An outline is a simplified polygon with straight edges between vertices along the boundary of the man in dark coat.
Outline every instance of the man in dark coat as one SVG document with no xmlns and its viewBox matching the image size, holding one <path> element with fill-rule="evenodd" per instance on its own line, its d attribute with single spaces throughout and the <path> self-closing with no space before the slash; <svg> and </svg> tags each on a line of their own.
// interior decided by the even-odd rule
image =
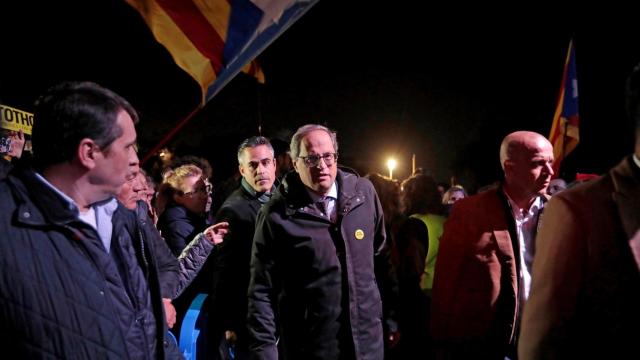
<svg viewBox="0 0 640 360">
<path fill-rule="evenodd" d="M 228 223 L 220 223 L 212 226 L 196 236 L 185 248 L 181 255 L 177 258 L 172 254 L 167 244 L 153 224 L 145 200 L 146 180 L 143 172 L 138 172 L 136 176 L 130 179 L 122 186 L 117 198 L 125 208 L 135 211 L 137 216 L 141 234 L 145 242 L 152 242 L 156 251 L 154 255 L 159 275 L 161 290 L 168 327 L 172 328 L 176 320 L 176 311 L 171 302 L 175 298 L 188 286 L 198 273 L 216 245 L 221 243 L 228 230 Z M 175 271 L 175 267 L 179 267 L 179 271 Z"/>
<path fill-rule="evenodd" d="M 248 336 L 246 328 L 247 304 L 247 291 L 250 274 L 250 262 L 256 216 L 262 205 L 268 201 L 275 189 L 276 167 L 274 151 L 268 139 L 260 135 L 245 140 L 240 144 L 237 154 L 242 184 L 226 200 L 216 216 L 217 221 L 225 221 L 229 223 L 230 231 L 215 258 L 214 281 L 214 293 L 212 294 L 211 311 L 209 318 L 212 331 L 212 339 L 208 342 L 219 349 L 216 353 L 228 351 L 228 347 L 233 344 L 237 360 L 248 359 Z"/>
<path fill-rule="evenodd" d="M 628 82 L 628 108 L 636 128 L 635 152 L 624 159 L 606 175 L 555 195 L 549 202 L 536 243 L 537 253 L 534 263 L 531 296 L 525 308 L 519 350 L 520 359 L 576 359 L 633 358 L 637 356 L 638 327 L 640 322 L 640 66 L 635 69 Z"/>
<path fill-rule="evenodd" d="M 368 180 L 346 170 L 338 169 L 337 160 L 338 146 L 335 133 L 321 125 L 304 125 L 292 136 L 291 151 L 295 171 L 288 174 L 274 196 L 258 213 L 251 263 L 251 277 L 248 294 L 249 298 L 248 322 L 252 356 L 261 359 L 278 359 L 277 341 L 280 334 L 282 352 L 281 356 L 288 359 L 383 359 L 382 305 L 374 273 L 374 258 L 385 242 L 385 233 L 382 209 L 372 184 Z"/>
<path fill-rule="evenodd" d="M 137 172 L 138 160 L 135 149 L 137 116 L 135 110 L 120 96 L 95 84 L 86 83 L 63 83 L 51 89 L 36 103 L 33 132 L 34 168 L 15 169 L 0 185 L 0 287 L 0 345 L 4 354 L 12 358 L 62 358 L 156 359 L 181 356 L 164 340 L 167 334 L 153 245 L 142 240 L 135 213 L 118 204 L 114 197 L 126 180 Z"/>
</svg>

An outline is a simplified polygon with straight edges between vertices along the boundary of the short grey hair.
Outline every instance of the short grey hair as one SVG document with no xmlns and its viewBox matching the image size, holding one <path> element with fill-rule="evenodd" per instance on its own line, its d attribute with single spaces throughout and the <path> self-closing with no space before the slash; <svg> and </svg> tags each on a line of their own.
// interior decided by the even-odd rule
<svg viewBox="0 0 640 360">
<path fill-rule="evenodd" d="M 275 157 L 273 148 L 269 140 L 262 136 L 254 136 L 244 140 L 239 146 L 237 154 L 238 163 L 242 166 L 242 158 L 244 150 L 250 148 L 254 148 L 263 145 L 268 147 L 271 153 L 272 158 Z"/>
<path fill-rule="evenodd" d="M 300 145 L 303 138 L 309 133 L 316 130 L 320 130 L 326 132 L 330 137 L 332 141 L 333 146 L 336 153 L 338 152 L 338 145 L 336 132 L 331 130 L 324 126 L 317 124 L 307 124 L 299 128 L 292 137 L 290 145 L 290 153 L 293 160 L 297 159 L 300 152 Z"/>
</svg>

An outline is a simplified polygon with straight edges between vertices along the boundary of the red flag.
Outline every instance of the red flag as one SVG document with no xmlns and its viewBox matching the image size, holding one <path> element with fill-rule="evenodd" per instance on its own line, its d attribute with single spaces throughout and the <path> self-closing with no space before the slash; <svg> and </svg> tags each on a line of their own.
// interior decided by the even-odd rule
<svg viewBox="0 0 640 360">
<path fill-rule="evenodd" d="M 553 166 L 555 173 L 554 177 L 558 177 L 560 166 L 562 161 L 577 145 L 579 141 L 579 126 L 578 89 L 575 53 L 572 39 L 569 46 L 564 68 L 559 98 L 554 116 L 549 139 L 554 148 L 555 161 Z"/>
</svg>

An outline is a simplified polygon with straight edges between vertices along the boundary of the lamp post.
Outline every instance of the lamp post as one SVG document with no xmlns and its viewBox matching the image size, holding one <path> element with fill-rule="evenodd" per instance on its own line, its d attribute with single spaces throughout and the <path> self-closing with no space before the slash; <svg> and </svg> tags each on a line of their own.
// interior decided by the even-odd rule
<svg viewBox="0 0 640 360">
<path fill-rule="evenodd" d="M 387 166 L 389 170 L 389 178 L 392 179 L 393 179 L 393 171 L 395 168 L 397 164 L 396 160 L 392 158 L 389 158 L 387 162 Z"/>
</svg>

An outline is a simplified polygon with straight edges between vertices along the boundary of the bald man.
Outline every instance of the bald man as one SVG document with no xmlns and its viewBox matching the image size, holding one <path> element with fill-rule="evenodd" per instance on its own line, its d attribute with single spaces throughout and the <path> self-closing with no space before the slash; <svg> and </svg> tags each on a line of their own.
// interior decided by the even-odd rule
<svg viewBox="0 0 640 360">
<path fill-rule="evenodd" d="M 531 267 L 535 250 L 534 243 L 538 221 L 543 207 L 547 200 L 546 190 L 553 174 L 552 166 L 554 159 L 552 146 L 546 138 L 539 134 L 527 131 L 519 131 L 507 135 L 500 146 L 500 160 L 504 173 L 504 182 L 496 188 L 457 202 L 445 226 L 436 265 L 432 296 L 432 318 L 431 329 L 439 358 L 450 359 L 515 359 L 519 320 L 522 305 L 528 296 L 531 280 Z"/>
</svg>

